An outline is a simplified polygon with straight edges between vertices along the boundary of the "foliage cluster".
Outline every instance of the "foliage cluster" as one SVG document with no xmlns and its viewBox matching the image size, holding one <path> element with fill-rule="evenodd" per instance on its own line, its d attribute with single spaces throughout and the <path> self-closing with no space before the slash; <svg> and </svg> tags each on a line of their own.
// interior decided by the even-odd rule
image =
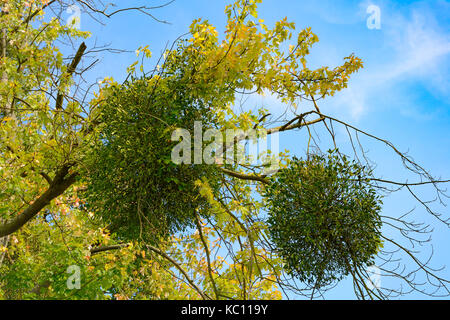
<svg viewBox="0 0 450 320">
<path fill-rule="evenodd" d="M 265 192 L 269 215 L 268 222 L 271 237 L 279 253 L 285 259 L 285 269 L 303 281 L 317 288 L 329 285 L 349 274 L 373 264 L 381 243 L 380 235 L 381 219 L 379 215 L 381 208 L 381 200 L 375 189 L 368 184 L 370 172 L 356 162 L 351 162 L 344 156 L 329 151 L 328 156 L 313 154 L 305 160 L 293 158 L 288 167 L 281 170 L 273 177 Z"/>
</svg>

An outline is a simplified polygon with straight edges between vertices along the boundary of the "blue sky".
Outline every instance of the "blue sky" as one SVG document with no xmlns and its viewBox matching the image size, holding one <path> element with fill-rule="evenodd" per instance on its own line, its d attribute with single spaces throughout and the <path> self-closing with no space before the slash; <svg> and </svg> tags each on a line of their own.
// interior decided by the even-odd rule
<svg viewBox="0 0 450 320">
<path fill-rule="evenodd" d="M 352 78 L 348 88 L 330 99 L 321 102 L 321 108 L 324 113 L 338 117 L 358 127 L 392 141 L 401 151 L 408 151 L 421 164 L 435 175 L 450 178 L 449 160 L 450 156 L 450 60 L 450 1 L 439 0 L 417 1 L 390 1 L 322 0 L 318 1 L 290 0 L 265 0 L 260 6 L 259 15 L 269 25 L 285 17 L 296 23 L 297 31 L 310 26 L 319 37 L 320 41 L 311 52 L 309 63 L 310 67 L 326 65 L 333 67 L 342 63 L 344 57 L 354 53 L 364 60 L 364 68 Z M 81 17 L 81 29 L 92 31 L 93 37 L 87 43 L 110 43 L 112 47 L 132 50 L 129 54 L 105 55 L 95 74 L 99 79 L 105 76 L 113 76 L 119 81 L 125 79 L 126 67 L 135 60 L 134 49 L 148 44 L 155 57 L 159 55 L 166 45 L 187 31 L 192 20 L 201 17 L 208 19 L 223 33 L 225 22 L 224 7 L 230 1 L 178 0 L 168 6 L 153 12 L 160 19 L 167 20 L 171 24 L 162 24 L 137 13 L 127 13 L 105 21 L 106 25 L 102 27 L 83 15 Z M 378 163 L 377 175 L 387 178 L 418 180 L 400 168 L 398 158 L 386 147 L 367 141 L 367 146 L 370 150 L 369 156 Z M 447 247 L 450 239 L 449 230 L 438 225 L 434 237 L 436 266 L 450 265 L 450 259 Z M 384 213 L 396 216 L 413 208 L 416 204 L 407 194 L 401 193 L 385 201 Z M 380 7 L 381 29 L 369 29 L 366 22 L 370 15 L 366 11 L 370 4 Z M 345 280 L 342 285 L 325 296 L 328 298 L 353 298 L 351 284 Z M 255 98 L 254 103 L 265 106 L 275 113 L 284 107 L 275 99 L 269 96 Z M 281 140 L 281 148 L 301 152 L 297 136 L 290 134 Z M 434 220 L 417 205 L 417 218 L 435 224 Z M 156 1 L 122 1 L 123 5 L 141 4 L 158 5 Z M 338 142 L 345 144 L 346 139 L 344 128 L 337 128 Z M 433 197 L 432 189 L 423 189 L 422 193 L 425 198 Z M 440 207 L 441 211 L 450 216 L 449 209 Z M 424 296 L 413 294 L 409 298 L 421 298 Z M 450 279 L 450 270 L 443 273 Z"/>
</svg>

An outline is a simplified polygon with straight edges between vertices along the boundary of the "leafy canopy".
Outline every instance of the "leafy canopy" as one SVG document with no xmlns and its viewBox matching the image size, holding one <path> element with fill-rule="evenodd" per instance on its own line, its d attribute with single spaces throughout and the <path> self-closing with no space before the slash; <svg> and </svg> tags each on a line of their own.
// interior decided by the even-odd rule
<svg viewBox="0 0 450 320">
<path fill-rule="evenodd" d="M 290 279 L 284 281 L 286 273 L 301 280 L 309 288 L 323 288 L 351 273 L 356 284 L 364 283 L 358 272 L 372 264 L 381 246 L 381 199 L 369 184 L 372 177 L 369 170 L 335 152 L 328 155 L 312 154 L 303 159 L 289 159 L 287 153 L 279 153 L 281 170 L 272 177 L 267 177 L 260 166 L 237 165 L 176 165 L 171 162 L 171 151 L 176 142 L 170 141 L 173 130 L 183 128 L 193 132 L 194 121 L 202 121 L 204 129 L 260 129 L 268 134 L 328 123 L 315 102 L 345 88 L 351 75 L 362 67 L 362 61 L 353 55 L 347 56 L 341 66 L 311 69 L 305 60 L 318 39 L 309 27 L 294 34 L 295 24 L 283 19 L 270 28 L 257 15 L 258 0 L 239 0 L 226 8 L 227 23 L 222 37 L 207 20 L 196 19 L 190 27 L 190 35 L 178 42 L 160 58 L 161 65 L 150 72 L 136 75 L 137 62 L 128 68 L 129 80 L 122 84 L 110 80 L 90 103 L 86 103 L 88 95 L 79 94 L 75 79 L 85 72 L 78 67 L 72 70 L 57 45 L 59 40 L 86 38 L 89 34 L 62 25 L 58 19 L 45 20 L 43 12 L 49 1 L 16 1 L 4 1 L 8 14 L 0 15 L 1 28 L 6 29 L 8 45 L 0 64 L 0 70 L 5 81 L 0 82 L 0 97 L 3 107 L 0 111 L 0 220 L 15 222 L 40 198 L 42 205 L 0 249 L 1 265 L 0 296 L 11 298 L 111 298 L 231 298 L 236 299 L 281 298 L 280 288 L 292 288 Z M 252 93 L 272 95 L 292 107 L 295 118 L 281 120 L 277 128 L 263 107 L 248 111 L 238 110 L 240 98 Z M 65 285 L 67 265 L 80 265 L 84 283 L 80 291 L 69 291 Z M 313 111 L 298 115 L 296 103 L 310 101 Z M 151 52 L 145 47 L 137 51 L 149 57 Z M 37 12 L 28 23 L 23 20 Z"/>
</svg>

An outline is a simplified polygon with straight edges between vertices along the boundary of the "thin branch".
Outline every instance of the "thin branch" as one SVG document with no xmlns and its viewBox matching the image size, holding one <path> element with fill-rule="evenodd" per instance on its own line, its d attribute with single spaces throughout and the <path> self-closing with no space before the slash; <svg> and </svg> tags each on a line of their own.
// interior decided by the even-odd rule
<svg viewBox="0 0 450 320">
<path fill-rule="evenodd" d="M 258 181 L 264 183 L 264 184 L 268 184 L 269 182 L 269 180 L 265 179 L 265 177 L 264 175 L 260 176 L 256 175 L 252 175 L 240 173 L 223 168 L 221 168 L 220 167 L 221 171 L 230 176 L 232 176 L 239 179 L 246 180 Z"/>
<path fill-rule="evenodd" d="M 71 63 L 68 67 L 66 75 L 62 75 L 64 76 L 71 77 L 74 72 L 80 61 L 87 47 L 86 46 L 84 42 L 82 42 L 77 51 Z M 62 109 L 64 93 L 60 90 L 57 95 L 55 108 L 58 110 Z"/>
<path fill-rule="evenodd" d="M 199 294 L 204 300 L 211 300 L 211 298 L 202 291 L 189 276 L 185 270 L 173 259 L 161 250 L 157 248 L 150 245 L 146 245 L 147 248 L 162 256 L 163 257 L 173 264 L 184 276 L 189 283 Z"/>
</svg>

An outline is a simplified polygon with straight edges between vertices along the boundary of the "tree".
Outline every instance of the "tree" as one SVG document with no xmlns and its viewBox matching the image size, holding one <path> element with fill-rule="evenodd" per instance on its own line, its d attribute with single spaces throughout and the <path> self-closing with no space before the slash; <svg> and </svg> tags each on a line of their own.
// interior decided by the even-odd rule
<svg viewBox="0 0 450 320">
<path fill-rule="evenodd" d="M 389 142 L 321 112 L 318 102 L 346 88 L 351 75 L 363 67 L 362 61 L 354 55 L 346 57 L 343 64 L 335 68 L 308 69 L 307 59 L 310 49 L 319 39 L 308 27 L 298 33 L 294 44 L 284 51 L 286 42 L 294 37 L 295 24 L 283 19 L 270 28 L 257 15 L 258 0 L 239 0 L 226 7 L 227 25 L 224 39 L 220 39 L 214 26 L 205 20 L 195 20 L 190 27 L 190 32 L 176 40 L 160 58 L 160 66 L 146 73 L 141 65 L 151 54 L 147 46 L 136 51 L 140 59 L 127 69 L 128 76 L 122 84 L 107 78 L 97 93 L 88 85 L 75 81 L 91 67 L 78 67 L 89 51 L 83 41 L 77 48 L 74 55 L 64 60 L 56 41 L 67 37 L 74 42 L 89 34 L 61 24 L 59 19 L 45 20 L 44 12 L 50 9 L 60 12 L 68 5 L 60 1 L 17 1 L 3 1 L 1 24 L 3 32 L 1 71 L 3 79 L 1 88 L 0 201 L 1 272 L 6 275 L 0 282 L 0 296 L 7 298 L 112 298 L 277 299 L 290 294 L 316 298 L 346 276 L 352 277 L 357 298 L 387 298 L 408 293 L 408 289 L 370 286 L 368 268 L 375 263 L 382 272 L 395 278 L 409 289 L 432 295 L 448 294 L 448 281 L 402 242 L 423 243 L 420 236 L 428 231 L 425 225 L 381 214 L 382 199 L 395 187 L 406 188 L 426 211 L 444 224 L 449 223 L 419 197 L 414 188 L 431 185 L 441 197 L 445 195 L 440 181 Z M 177 129 L 195 131 L 200 120 L 205 129 L 215 129 L 217 139 L 210 150 L 217 161 L 213 163 L 174 163 L 172 153 L 178 141 Z M 377 178 L 360 140 L 361 135 L 386 145 L 420 181 L 415 184 Z M 306 141 L 305 155 L 293 158 L 286 152 L 256 155 L 261 164 L 254 164 L 248 156 L 239 158 L 239 145 L 289 131 L 298 132 Z M 246 111 L 238 108 L 239 97 L 270 93 L 287 105 L 287 118 L 275 119 L 263 108 Z M 110 12 L 93 1 L 76 1 L 89 14 L 107 17 L 134 9 L 150 16 L 151 7 L 125 8 Z M 345 155 L 336 141 L 334 131 L 336 124 L 346 128 L 354 155 Z M 70 265 L 79 271 L 83 279 L 80 289 L 72 289 L 66 282 Z M 401 253 L 416 265 L 412 272 L 398 267 L 396 255 Z M 205 140 L 184 150 L 195 156 L 211 142 Z M 323 126 L 320 136 L 331 138 L 328 146 L 316 142 L 314 129 Z M 381 228 L 387 225 L 399 231 L 399 238 L 393 238 Z M 229 141 L 225 138 L 229 129 L 242 130 Z M 279 159 L 275 168 L 266 164 L 270 157 Z M 47 260 L 58 262 L 48 266 Z"/>
</svg>

